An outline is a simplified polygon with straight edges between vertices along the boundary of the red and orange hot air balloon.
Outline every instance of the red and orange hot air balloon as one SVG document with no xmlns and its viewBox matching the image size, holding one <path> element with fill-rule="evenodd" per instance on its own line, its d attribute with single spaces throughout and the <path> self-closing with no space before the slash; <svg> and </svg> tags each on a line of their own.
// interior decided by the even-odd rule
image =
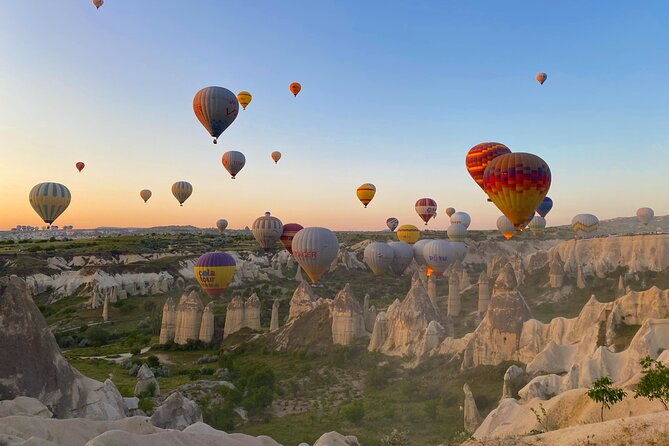
<svg viewBox="0 0 669 446">
<path fill-rule="evenodd" d="M 425 223 L 426 226 L 430 219 L 436 216 L 437 212 L 437 203 L 433 199 L 427 198 L 422 198 L 417 201 L 415 205 L 415 209 L 419 216 Z"/>
<path fill-rule="evenodd" d="M 466 155 L 466 167 L 470 175 L 483 190 L 483 178 L 484 170 L 491 161 L 497 157 L 504 154 L 511 153 L 511 150 L 503 144 L 495 142 L 483 142 L 472 147 Z"/>
<path fill-rule="evenodd" d="M 84 168 L 85 166 L 85 163 L 81 162 L 77 162 L 75 165 L 75 166 L 80 173 Z"/>
<path fill-rule="evenodd" d="M 301 90 L 301 84 L 300 84 L 297 82 L 292 82 L 289 87 L 289 90 L 294 94 L 295 98 L 297 95 Z"/>
<path fill-rule="evenodd" d="M 538 74 L 537 72 L 535 79 L 536 77 L 537 82 L 539 82 L 541 86 L 545 82 L 547 78 L 547 74 L 543 72 L 539 72 Z"/>
<path fill-rule="evenodd" d="M 517 230 L 521 231 L 529 223 L 536 209 L 548 192 L 551 182 L 551 172 L 546 162 L 538 156 L 528 153 L 509 153 L 500 156 L 491 161 L 485 169 L 483 177 L 483 188 L 493 202 L 511 222 Z"/>
<path fill-rule="evenodd" d="M 280 237 L 280 241 L 286 250 L 292 255 L 292 242 L 294 237 L 300 230 L 304 229 L 302 225 L 295 223 L 288 223 L 283 226 L 283 231 Z"/>
</svg>

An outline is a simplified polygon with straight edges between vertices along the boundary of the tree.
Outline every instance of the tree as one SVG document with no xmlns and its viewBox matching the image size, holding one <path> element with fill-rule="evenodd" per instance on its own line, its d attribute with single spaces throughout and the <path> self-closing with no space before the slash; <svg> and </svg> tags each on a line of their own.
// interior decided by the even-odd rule
<svg viewBox="0 0 669 446">
<path fill-rule="evenodd" d="M 605 408 L 609 409 L 613 405 L 621 401 L 627 394 L 622 388 L 614 387 L 612 379 L 608 376 L 603 376 L 594 382 L 588 391 L 587 396 L 594 401 L 602 405 L 600 413 L 601 420 L 603 423 L 603 413 Z"/>
<path fill-rule="evenodd" d="M 660 401 L 666 410 L 668 410 L 669 396 L 669 369 L 662 362 L 651 359 L 648 355 L 640 360 L 643 376 L 639 383 L 635 393 L 634 398 L 645 397 L 652 401 L 656 399 Z"/>
</svg>

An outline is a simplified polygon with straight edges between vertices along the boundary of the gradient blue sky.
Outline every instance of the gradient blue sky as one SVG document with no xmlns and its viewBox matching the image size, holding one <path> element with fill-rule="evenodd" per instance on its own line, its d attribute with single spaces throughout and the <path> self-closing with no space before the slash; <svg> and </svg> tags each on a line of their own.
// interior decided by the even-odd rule
<svg viewBox="0 0 669 446">
<path fill-rule="evenodd" d="M 42 181 L 62 181 L 73 193 L 72 205 L 55 224 L 83 227 L 182 224 L 212 226 L 217 218 L 226 217 L 233 228 L 244 227 L 268 209 L 284 221 L 342 229 L 384 229 L 387 216 L 422 227 L 413 207 L 417 198 L 430 197 L 439 202 L 439 216 L 429 226 L 445 230 L 447 223 L 443 210 L 449 205 L 472 214 L 472 228 L 493 228 L 499 213 L 465 171 L 464 158 L 470 147 L 482 141 L 499 141 L 516 151 L 529 151 L 547 160 L 553 173 L 550 195 L 556 203 L 548 224 L 567 224 L 575 213 L 591 212 L 602 218 L 633 215 L 638 206 L 652 206 L 658 215 L 669 214 L 667 159 L 669 138 L 669 1 L 590 1 L 431 1 L 246 1 L 108 0 L 98 12 L 88 0 L 26 1 L 0 0 L 0 149 L 2 156 L 0 228 L 41 223 L 26 200 L 31 186 Z M 192 114 L 192 96 L 208 84 L 252 92 L 253 101 L 215 146 Z M 233 149 L 246 153 L 247 165 L 233 182 L 219 161 L 223 151 Z M 170 193 L 170 185 L 179 179 L 192 182 L 195 192 L 181 209 Z M 366 181 L 377 185 L 377 196 L 366 210 L 355 198 L 355 188 Z M 154 197 L 145 206 L 137 194 L 142 187 L 152 189 Z M 296 99 L 287 90 L 290 82 L 299 81 L 304 88 Z M 539 70 L 550 76 L 542 87 L 533 78 Z M 284 157 L 275 167 L 270 151 L 280 150 Z M 81 175 L 72 166 L 80 159 L 88 165 Z"/>
</svg>

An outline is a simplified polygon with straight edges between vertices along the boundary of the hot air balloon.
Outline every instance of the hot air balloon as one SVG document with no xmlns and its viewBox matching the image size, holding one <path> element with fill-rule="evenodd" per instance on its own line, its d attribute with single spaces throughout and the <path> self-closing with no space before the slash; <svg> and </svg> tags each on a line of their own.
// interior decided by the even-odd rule
<svg viewBox="0 0 669 446">
<path fill-rule="evenodd" d="M 464 243 L 452 242 L 451 242 L 454 252 L 454 258 L 456 262 L 461 262 L 465 259 L 467 252 L 466 246 Z"/>
<path fill-rule="evenodd" d="M 412 246 L 404 242 L 392 241 L 394 242 L 388 242 L 388 246 L 390 246 L 395 254 L 391 265 L 391 269 L 395 275 L 401 276 L 411 263 L 414 257 L 414 250 Z"/>
<path fill-rule="evenodd" d="M 193 100 L 193 107 L 196 117 L 214 139 L 213 141 L 215 145 L 219 137 L 234 121 L 238 114 L 239 103 L 235 95 L 228 89 L 221 87 L 212 86 L 206 87 L 197 92 Z"/>
<path fill-rule="evenodd" d="M 86 165 L 82 162 L 77 162 L 75 165 L 75 166 L 80 173 L 84 168 L 85 166 Z"/>
<path fill-rule="evenodd" d="M 276 165 L 282 156 L 281 152 L 277 151 L 273 151 L 271 154 L 272 161 L 273 159 Z"/>
<path fill-rule="evenodd" d="M 245 110 L 252 100 L 252 96 L 249 92 L 245 91 L 240 91 L 237 95 L 237 99 L 240 105 L 242 105 L 243 109 Z"/>
<path fill-rule="evenodd" d="M 426 262 L 433 270 L 436 275 L 441 276 L 446 269 L 456 261 L 455 255 L 454 244 L 445 240 L 433 240 L 423 246 L 423 254 Z"/>
<path fill-rule="evenodd" d="M 415 209 L 419 216 L 424 221 L 426 226 L 430 219 L 436 216 L 437 212 L 437 203 L 433 200 L 429 198 L 422 198 L 417 201 L 415 205 Z"/>
<path fill-rule="evenodd" d="M 574 232 L 578 235 L 583 236 L 594 232 L 598 230 L 599 225 L 599 221 L 597 217 L 591 214 L 577 214 L 572 220 L 572 228 Z"/>
<path fill-rule="evenodd" d="M 376 190 L 375 186 L 370 183 L 365 183 L 357 188 L 356 192 L 357 198 L 361 201 L 365 208 L 367 208 L 367 206 L 372 200 L 375 194 Z"/>
<path fill-rule="evenodd" d="M 216 221 L 216 226 L 220 233 L 223 234 L 228 225 L 228 221 L 225 219 L 220 219 Z"/>
<path fill-rule="evenodd" d="M 450 218 L 450 219 L 451 224 L 457 224 L 457 223 L 461 224 L 467 228 L 467 230 L 471 223 L 471 217 L 467 213 L 460 211 L 458 211 L 453 214 Z"/>
<path fill-rule="evenodd" d="M 542 86 L 545 81 L 546 81 L 547 77 L 547 74 L 542 72 L 540 72 L 536 75 L 536 79 Z"/>
<path fill-rule="evenodd" d="M 231 178 L 235 179 L 237 174 L 241 171 L 245 164 L 245 157 L 243 153 L 236 151 L 228 151 L 223 154 L 222 159 L 222 163 L 225 169 L 231 174 Z"/>
<path fill-rule="evenodd" d="M 98 9 L 104 4 L 104 0 L 92 0 L 92 4 Z"/>
<path fill-rule="evenodd" d="M 545 218 L 548 213 L 549 213 L 553 206 L 553 202 L 551 198 L 547 196 L 545 197 L 544 197 L 542 201 L 537 208 L 536 211 L 541 217 Z"/>
<path fill-rule="evenodd" d="M 427 264 L 422 250 L 427 243 L 432 241 L 432 239 L 421 239 L 416 242 L 412 247 L 414 252 L 413 256 L 415 260 L 419 267 Z"/>
<path fill-rule="evenodd" d="M 394 258 L 394 250 L 387 243 L 377 242 L 372 242 L 365 247 L 363 257 L 364 261 L 376 276 L 382 276 L 390 267 Z"/>
<path fill-rule="evenodd" d="M 466 156 L 466 167 L 470 175 L 483 190 L 483 175 L 486 167 L 492 160 L 501 155 L 511 153 L 510 149 L 503 144 L 495 142 L 483 142 L 471 148 Z"/>
<path fill-rule="evenodd" d="M 152 192 L 151 191 L 147 189 L 142 189 L 139 194 L 145 203 L 151 198 L 152 194 Z"/>
<path fill-rule="evenodd" d="M 501 215 L 497 220 L 497 227 L 500 232 L 505 238 L 507 240 L 511 239 L 515 235 L 516 229 L 512 222 L 504 215 Z"/>
<path fill-rule="evenodd" d="M 397 230 L 396 234 L 399 241 L 405 242 L 411 245 L 417 242 L 420 237 L 420 230 L 416 226 L 412 225 L 401 225 Z"/>
<path fill-rule="evenodd" d="M 301 86 L 299 83 L 295 82 L 294 82 L 290 84 L 289 88 L 290 90 L 294 95 L 296 98 L 297 94 L 301 91 Z"/>
<path fill-rule="evenodd" d="M 286 250 L 292 255 L 292 242 L 295 236 L 299 231 L 303 229 L 302 225 L 295 223 L 288 223 L 283 226 L 282 236 L 280 236 L 280 240 Z"/>
<path fill-rule="evenodd" d="M 451 207 L 447 207 L 445 211 L 447 216 L 450 218 L 456 211 L 455 208 Z"/>
<path fill-rule="evenodd" d="M 236 268 L 236 264 L 235 260 L 230 254 L 223 252 L 209 252 L 199 257 L 194 266 L 194 275 L 203 290 L 212 298 L 222 297 L 225 290 L 233 278 Z"/>
<path fill-rule="evenodd" d="M 391 217 L 386 220 L 386 223 L 391 232 L 394 232 L 396 228 L 397 228 L 399 224 L 399 220 L 398 219 L 394 217 Z"/>
<path fill-rule="evenodd" d="M 538 215 L 534 216 L 528 225 L 528 227 L 535 236 L 539 236 L 544 230 L 546 226 L 546 220 L 542 216 Z"/>
<path fill-rule="evenodd" d="M 29 194 L 29 201 L 34 210 L 42 219 L 46 223 L 50 226 L 69 206 L 71 199 L 71 194 L 68 188 L 62 184 L 50 182 L 46 182 L 35 185 L 31 190 Z"/>
<path fill-rule="evenodd" d="M 483 182 L 484 190 L 493 202 L 509 219 L 520 232 L 529 222 L 529 217 L 539 205 L 548 192 L 551 182 L 551 172 L 546 162 L 536 155 L 525 153 L 509 153 L 498 157 L 491 161 L 485 169 Z"/>
<path fill-rule="evenodd" d="M 447 229 L 447 233 L 449 240 L 456 242 L 463 242 L 467 237 L 467 233 L 468 233 L 467 229 L 465 225 L 460 223 L 452 223 Z"/>
<path fill-rule="evenodd" d="M 335 234 L 328 229 L 320 227 L 311 227 L 300 230 L 294 237 L 292 243 L 293 255 L 297 262 L 308 275 L 314 285 L 318 280 L 328 269 L 337 256 L 339 249 L 339 243 Z"/>
<path fill-rule="evenodd" d="M 642 207 L 637 210 L 636 215 L 639 220 L 643 225 L 647 225 L 650 223 L 654 216 L 654 211 L 650 208 L 646 207 Z"/>
<path fill-rule="evenodd" d="M 265 251 L 268 251 L 272 249 L 280 238 L 283 232 L 283 224 L 278 218 L 271 216 L 270 212 L 266 212 L 264 216 L 257 218 L 252 225 L 252 232 L 256 240 Z"/>
<path fill-rule="evenodd" d="M 176 199 L 177 199 L 181 206 L 183 206 L 183 204 L 189 197 L 193 193 L 193 188 L 191 184 L 185 181 L 177 181 L 172 186 L 172 193 Z"/>
</svg>

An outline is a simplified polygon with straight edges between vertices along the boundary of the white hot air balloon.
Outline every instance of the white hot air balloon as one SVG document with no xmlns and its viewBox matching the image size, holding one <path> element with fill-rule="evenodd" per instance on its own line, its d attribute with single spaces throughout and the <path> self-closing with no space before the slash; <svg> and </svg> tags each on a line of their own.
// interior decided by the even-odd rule
<svg viewBox="0 0 669 446">
<path fill-rule="evenodd" d="M 636 215 L 639 220 L 643 225 L 647 225 L 651 222 L 654 217 L 654 210 L 648 207 L 641 207 L 643 208 L 639 208 L 636 212 Z"/>
<path fill-rule="evenodd" d="M 257 218 L 252 225 L 252 232 L 255 238 L 264 250 L 268 251 L 275 247 L 276 243 L 280 238 L 283 232 L 283 224 L 278 218 L 274 217 L 267 211 L 264 216 Z"/>
<path fill-rule="evenodd" d="M 427 263 L 423 254 L 423 249 L 426 244 L 433 239 L 420 239 L 412 246 L 414 253 L 414 258 L 419 267 L 427 264 Z"/>
<path fill-rule="evenodd" d="M 391 269 L 395 275 L 401 276 L 411 263 L 414 257 L 414 247 L 405 242 L 394 241 L 387 244 L 394 250 L 394 258 L 391 265 Z"/>
<path fill-rule="evenodd" d="M 504 215 L 501 215 L 497 220 L 497 227 L 500 232 L 505 238 L 507 240 L 511 239 L 515 235 L 516 229 L 512 222 Z"/>
<path fill-rule="evenodd" d="M 545 218 L 539 215 L 535 215 L 527 226 L 534 236 L 539 236 L 543 232 L 546 226 L 546 222 Z"/>
<path fill-rule="evenodd" d="M 216 221 L 216 226 L 220 233 L 222 234 L 227 227 L 228 225 L 228 221 L 225 219 L 220 219 Z"/>
<path fill-rule="evenodd" d="M 455 261 L 457 262 L 461 262 L 465 259 L 467 252 L 466 246 L 464 243 L 458 242 L 451 242 L 452 246 L 453 245 Z"/>
<path fill-rule="evenodd" d="M 467 238 L 468 230 L 463 224 L 459 223 L 452 223 L 447 229 L 447 233 L 449 240 L 456 242 L 463 242 Z"/>
<path fill-rule="evenodd" d="M 451 225 L 452 224 L 458 223 L 464 225 L 467 230 L 471 223 L 471 217 L 467 213 L 460 211 L 453 213 L 450 218 Z"/>
<path fill-rule="evenodd" d="M 292 241 L 292 246 L 293 256 L 301 267 L 309 276 L 313 284 L 316 284 L 318 280 L 329 268 L 337 256 L 339 249 L 339 244 L 336 236 L 330 229 L 319 227 L 308 227 L 297 232 Z"/>
<path fill-rule="evenodd" d="M 394 249 L 386 243 L 376 242 L 372 242 L 365 247 L 363 257 L 364 261 L 376 276 L 382 276 L 390 267 L 394 258 Z"/>
<path fill-rule="evenodd" d="M 426 244 L 423 249 L 423 254 L 426 262 L 439 277 L 447 268 L 456 261 L 456 251 L 454 248 L 454 243 L 444 240 L 437 239 L 439 240 L 433 240 Z"/>
<path fill-rule="evenodd" d="M 599 227 L 599 221 L 597 217 L 591 214 L 577 214 L 572 220 L 572 228 L 576 235 L 583 237 L 587 235 L 595 232 Z"/>
</svg>

